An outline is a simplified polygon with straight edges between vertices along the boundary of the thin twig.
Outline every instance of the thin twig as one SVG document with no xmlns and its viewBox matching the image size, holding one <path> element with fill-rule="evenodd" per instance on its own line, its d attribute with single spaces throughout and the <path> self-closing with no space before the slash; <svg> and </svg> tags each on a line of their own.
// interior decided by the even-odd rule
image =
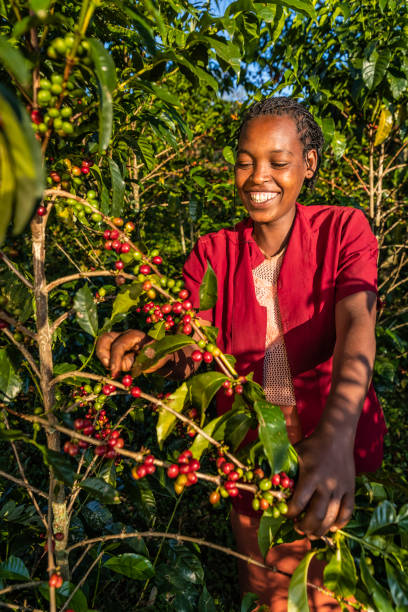
<svg viewBox="0 0 408 612">
<path fill-rule="evenodd" d="M 0 477 L 6 478 L 7 479 L 15 483 L 20 486 L 21 486 L 34 493 L 46 499 L 48 499 L 48 495 L 42 491 L 33 486 L 28 483 L 13 476 L 1 470 L 0 471 Z M 47 527 L 46 523 L 44 527 Z"/>
<path fill-rule="evenodd" d="M 34 360 L 32 356 L 23 344 L 15 340 L 14 336 L 9 329 L 5 328 L 1 330 L 9 339 L 19 350 L 30 365 L 36 376 L 40 379 L 40 372 L 37 365 Z"/>
<path fill-rule="evenodd" d="M 81 586 L 85 583 L 88 576 L 94 567 L 99 561 L 105 552 L 103 550 L 96 558 L 82 577 L 78 584 L 75 587 L 63 605 L 60 610 L 60 612 L 62 612 L 65 610 L 77 591 L 81 588 Z"/>
<path fill-rule="evenodd" d="M 11 325 L 14 326 L 17 331 L 20 331 L 25 335 L 35 340 L 36 340 L 36 334 L 27 328 L 21 323 L 8 314 L 5 310 L 0 310 L 0 319 L 1 319 L 5 321 Z"/>
<path fill-rule="evenodd" d="M 31 486 L 26 476 L 19 454 L 16 445 L 14 441 L 10 441 L 11 446 L 14 454 L 21 477 L 30 497 L 35 508 L 46 530 L 48 529 L 48 524 L 44 514 L 41 511 L 37 501 L 35 497 Z M 8 421 L 7 416 L 3 416 L 4 423 L 8 431 L 10 428 Z M 47 498 L 49 497 L 41 492 L 41 494 Z"/>
<path fill-rule="evenodd" d="M 67 318 L 75 313 L 75 309 L 71 308 L 70 310 L 63 313 L 54 321 L 50 327 L 51 333 L 53 335 L 62 322 L 66 320 Z"/>
<path fill-rule="evenodd" d="M 135 275 L 129 274 L 122 271 L 118 272 L 118 271 L 99 270 L 95 271 L 80 272 L 76 274 L 72 274 L 55 280 L 49 283 L 43 290 L 48 293 L 60 285 L 71 281 L 83 278 L 88 278 L 100 276 L 107 276 L 114 277 L 121 276 L 129 280 L 133 280 L 137 277 Z"/>
<path fill-rule="evenodd" d="M 4 253 L 5 252 L 0 251 L 0 260 L 3 260 L 4 262 L 17 277 L 31 290 L 33 290 L 33 285 L 25 277 L 8 258 Z"/>
<path fill-rule="evenodd" d="M 19 584 L 9 586 L 1 590 L 0 591 L 0 596 L 13 591 L 20 590 L 28 588 L 33 588 L 41 586 L 47 584 L 45 581 L 40 581 L 36 580 L 38 581 L 27 582 Z"/>
<path fill-rule="evenodd" d="M 72 575 L 85 557 L 89 551 L 92 546 L 92 544 L 89 544 L 78 559 L 72 569 L 71 574 Z"/>
</svg>

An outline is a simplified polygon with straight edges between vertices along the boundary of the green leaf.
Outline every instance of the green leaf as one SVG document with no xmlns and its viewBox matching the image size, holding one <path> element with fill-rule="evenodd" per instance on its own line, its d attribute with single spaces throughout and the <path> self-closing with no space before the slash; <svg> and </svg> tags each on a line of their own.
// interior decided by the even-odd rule
<svg viewBox="0 0 408 612">
<path fill-rule="evenodd" d="M 379 53 L 375 49 L 368 59 L 364 59 L 362 65 L 362 77 L 367 88 L 371 90 L 377 87 L 381 82 L 387 70 L 391 57 L 391 53 L 389 49 L 384 50 Z"/>
<path fill-rule="evenodd" d="M 109 167 L 111 176 L 112 188 L 112 195 L 111 216 L 119 216 L 122 214 L 125 189 L 125 183 L 122 177 L 119 167 L 116 162 L 112 158 L 108 158 Z"/>
<path fill-rule="evenodd" d="M 98 476 L 100 478 L 105 482 L 111 486 L 115 488 L 116 486 L 116 469 L 115 462 L 112 458 L 112 460 L 105 460 L 102 465 L 99 471 Z"/>
<path fill-rule="evenodd" d="M 250 612 L 255 609 L 254 608 L 254 604 L 257 604 L 258 600 L 258 595 L 257 595 L 253 593 L 246 593 L 243 598 L 241 602 L 241 607 L 240 612 Z"/>
<path fill-rule="evenodd" d="M 309 610 L 307 590 L 307 577 L 310 563 L 317 551 L 312 551 L 307 554 L 299 564 L 294 572 L 290 581 L 288 593 L 288 612 L 308 612 Z"/>
<path fill-rule="evenodd" d="M 141 350 L 136 358 L 134 367 L 132 373 L 133 376 L 139 375 L 140 371 L 144 371 L 158 362 L 161 358 L 182 348 L 188 345 L 195 344 L 195 341 L 189 336 L 182 334 L 176 334 L 171 336 L 167 336 L 146 346 Z"/>
<path fill-rule="evenodd" d="M 159 416 L 156 427 L 157 437 L 160 449 L 161 447 L 162 449 L 164 440 L 170 435 L 178 419 L 172 414 L 160 406 Z M 179 413 L 181 413 L 183 409 L 188 390 L 187 384 L 183 383 L 178 389 L 176 389 L 166 401 L 166 404 L 171 408 Z"/>
<path fill-rule="evenodd" d="M 397 521 L 397 517 L 395 507 L 390 501 L 384 499 L 375 509 L 373 513 L 367 530 L 366 535 L 381 534 L 385 534 L 390 533 L 391 526 L 394 526 L 394 532 L 395 530 L 395 525 Z"/>
<path fill-rule="evenodd" d="M 200 306 L 200 310 L 208 310 L 214 307 L 216 303 L 217 299 L 217 278 L 213 269 L 209 261 L 207 259 L 207 269 L 204 275 L 199 291 Z"/>
<path fill-rule="evenodd" d="M 229 163 L 233 165 L 235 164 L 235 157 L 234 152 L 231 146 L 225 146 L 222 152 L 223 154 L 224 159 Z"/>
<path fill-rule="evenodd" d="M 10 44 L 6 37 L 0 36 L 0 61 L 9 73 L 10 72 L 24 88 L 28 87 L 30 80 L 30 74 L 28 69 L 27 62 L 25 58 L 20 51 Z"/>
<path fill-rule="evenodd" d="M 334 135 L 335 131 L 335 125 L 334 121 L 331 117 L 327 117 L 322 120 L 321 125 L 323 133 L 326 143 L 330 143 Z"/>
<path fill-rule="evenodd" d="M 345 135 L 336 131 L 331 142 L 332 149 L 336 160 L 340 159 L 346 151 L 347 145 L 347 141 Z"/>
<path fill-rule="evenodd" d="M 260 522 L 258 533 L 258 543 L 260 551 L 265 560 L 268 551 L 274 544 L 275 535 L 277 534 L 282 524 L 286 519 L 285 515 L 281 515 L 277 518 L 272 517 L 272 508 L 270 508 L 263 513 Z"/>
<path fill-rule="evenodd" d="M 198 604 L 197 612 L 216 612 L 216 609 L 214 601 L 211 595 L 208 591 L 205 585 L 204 585 Z"/>
<path fill-rule="evenodd" d="M 208 339 L 209 343 L 217 344 L 217 340 L 219 331 L 217 327 L 208 325 L 209 326 L 205 326 L 205 334 Z"/>
<path fill-rule="evenodd" d="M 154 574 L 154 570 L 150 560 L 141 555 L 134 553 L 125 553 L 109 558 L 104 564 L 105 567 L 115 572 L 128 577 L 134 580 L 145 580 L 151 578 Z"/>
<path fill-rule="evenodd" d="M 1 125 L 11 163 L 15 187 L 14 196 L 13 235 L 21 233 L 32 215 L 34 207 L 42 197 L 44 184 L 44 174 L 40 146 L 33 132 L 28 115 L 20 103 L 10 92 L 0 85 L 0 113 Z M 11 185 L 9 179 L 7 194 Z M 4 236 L 0 235 L 0 243 Z"/>
<path fill-rule="evenodd" d="M 189 390 L 192 404 L 201 410 L 202 417 L 204 417 L 206 409 L 217 391 L 220 389 L 224 381 L 228 379 L 228 377 L 218 372 L 213 371 L 211 372 L 207 372 L 194 376 L 189 383 Z"/>
<path fill-rule="evenodd" d="M 155 158 L 153 149 L 151 145 L 145 137 L 141 136 L 137 140 L 137 145 L 142 157 L 145 164 L 149 170 L 153 170 L 155 163 Z"/>
<path fill-rule="evenodd" d="M 394 609 L 388 597 L 387 592 L 384 588 L 370 573 L 365 557 L 364 550 L 362 550 L 359 563 L 360 567 L 360 572 L 362 580 L 366 588 L 378 610 L 382 612 L 393 612 Z"/>
<path fill-rule="evenodd" d="M 104 529 L 106 525 L 112 521 L 112 513 L 104 506 L 100 502 L 96 500 L 92 500 L 84 507 L 82 511 L 82 515 L 86 523 L 94 530 L 100 530 Z"/>
<path fill-rule="evenodd" d="M 7 229 L 12 217 L 15 188 L 15 180 L 11 157 L 8 150 L 6 141 L 0 131 L 0 204 L 2 213 L 0 216 L 0 244 L 1 244 L 6 234 Z"/>
<path fill-rule="evenodd" d="M 210 421 L 203 429 L 204 432 L 215 439 L 219 441 L 224 438 L 225 429 L 228 421 L 234 412 L 230 411 Z M 194 441 L 190 448 L 190 450 L 195 458 L 199 460 L 204 451 L 213 445 L 198 433 L 194 439 Z"/>
<path fill-rule="evenodd" d="M 113 303 L 112 309 L 111 320 L 113 320 L 118 314 L 122 314 L 126 313 L 133 307 L 137 306 L 139 302 L 139 297 L 142 292 L 142 283 L 132 283 L 131 285 L 127 285 L 118 292 L 116 297 Z"/>
<path fill-rule="evenodd" d="M 107 147 L 111 137 L 113 121 L 112 95 L 116 85 L 116 77 L 115 66 L 112 58 L 102 42 L 96 39 L 89 39 L 91 57 L 94 63 L 95 73 L 97 77 L 100 97 L 99 112 L 99 152 L 102 153 Z"/>
<path fill-rule="evenodd" d="M 29 3 L 31 9 L 41 18 L 45 18 L 50 4 L 51 0 L 30 0 Z"/>
<path fill-rule="evenodd" d="M 115 488 L 108 483 L 103 480 L 99 478 L 91 477 L 93 478 L 88 478 L 83 481 L 79 483 L 81 488 L 87 491 L 97 498 L 102 502 L 108 504 L 114 504 L 120 502 L 119 495 Z"/>
<path fill-rule="evenodd" d="M 20 393 L 22 386 L 22 381 L 14 368 L 12 363 L 7 354 L 7 350 L 4 348 L 0 348 L 0 396 L 3 401 L 8 401 L 15 398 Z"/>
<path fill-rule="evenodd" d="M 376 134 L 374 142 L 374 146 L 377 146 L 381 144 L 386 140 L 390 133 L 392 129 L 393 125 L 393 116 L 391 112 L 387 108 L 383 108 L 380 115 L 378 124 L 378 128 Z"/>
<path fill-rule="evenodd" d="M 88 607 L 86 598 L 82 590 L 77 588 L 77 586 L 67 581 L 65 581 L 61 587 L 56 591 L 56 599 L 58 607 L 61 609 L 71 593 L 76 589 L 77 589 L 69 604 L 76 612 L 88 612 L 89 608 Z M 48 585 L 43 585 L 38 589 L 42 596 L 48 601 L 50 600 Z"/>
<path fill-rule="evenodd" d="M 324 569 L 324 585 L 331 591 L 341 596 L 346 598 L 354 594 L 357 581 L 356 571 L 354 561 L 350 551 L 348 548 L 343 536 L 337 540 L 337 547 L 332 556 L 329 562 Z"/>
<path fill-rule="evenodd" d="M 404 504 L 400 509 L 400 510 L 397 517 L 398 526 L 400 531 L 400 533 L 404 534 L 408 533 L 408 504 Z"/>
<path fill-rule="evenodd" d="M 77 476 L 72 468 L 70 460 L 64 453 L 51 450 L 45 447 L 41 446 L 40 449 L 43 455 L 44 461 L 47 465 L 53 468 L 56 478 L 66 483 L 67 485 L 72 486 Z"/>
<path fill-rule="evenodd" d="M 232 453 L 236 451 L 244 439 L 252 425 L 254 420 L 250 411 L 242 408 L 236 411 L 230 418 L 227 423 L 225 431 L 225 438 L 231 446 Z M 233 408 L 236 408 L 236 401 L 234 401 Z"/>
<path fill-rule="evenodd" d="M 23 561 L 19 558 L 11 555 L 7 561 L 0 563 L 0 578 L 3 578 L 7 580 L 30 580 L 30 575 L 28 570 Z"/>
<path fill-rule="evenodd" d="M 159 340 L 165 337 L 166 333 L 165 322 L 163 321 L 158 321 L 148 332 L 148 336 L 156 340 Z"/>
<path fill-rule="evenodd" d="M 387 577 L 388 585 L 390 589 L 393 600 L 397 606 L 405 609 L 408 605 L 408 579 L 406 573 L 396 568 L 389 562 L 385 559 L 385 565 Z"/>
<path fill-rule="evenodd" d="M 73 306 L 77 316 L 77 321 L 82 329 L 94 337 L 96 337 L 98 332 L 98 323 L 97 308 L 91 290 L 87 284 L 78 290 L 75 296 Z"/>
<path fill-rule="evenodd" d="M 272 475 L 282 470 L 286 462 L 290 444 L 287 434 L 285 419 L 281 410 L 278 406 L 275 406 L 264 400 L 259 400 L 255 402 L 254 407 L 259 423 L 259 438 L 264 447 L 264 451 L 270 465 Z"/>
<path fill-rule="evenodd" d="M 28 436 L 25 434 L 20 430 L 16 430 L 6 429 L 0 428 L 0 440 L 7 441 L 24 440 L 28 440 Z"/>
<path fill-rule="evenodd" d="M 316 19 L 316 13 L 313 4 L 310 0 L 274 0 L 275 3 L 279 5 L 285 6 L 303 14 L 312 19 Z"/>
</svg>

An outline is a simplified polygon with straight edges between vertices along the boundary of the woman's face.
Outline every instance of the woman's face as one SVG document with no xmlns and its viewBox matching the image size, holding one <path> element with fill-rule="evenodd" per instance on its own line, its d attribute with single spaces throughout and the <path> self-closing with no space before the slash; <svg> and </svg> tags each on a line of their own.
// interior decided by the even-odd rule
<svg viewBox="0 0 408 612">
<path fill-rule="evenodd" d="M 294 119 L 287 115 L 279 116 L 263 115 L 252 119 L 245 124 L 240 137 L 235 168 L 235 179 L 239 196 L 253 221 L 260 223 L 273 223 L 286 218 L 293 219 L 295 204 L 305 178 L 312 178 L 317 165 L 317 155 L 315 150 L 310 151 L 305 158 L 303 151 L 303 144 L 300 139 Z"/>
</svg>

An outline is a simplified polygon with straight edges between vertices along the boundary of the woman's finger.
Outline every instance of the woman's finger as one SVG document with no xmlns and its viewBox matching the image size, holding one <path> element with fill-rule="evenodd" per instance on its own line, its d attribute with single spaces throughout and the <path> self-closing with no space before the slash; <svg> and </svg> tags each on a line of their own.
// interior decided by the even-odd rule
<svg viewBox="0 0 408 612">
<path fill-rule="evenodd" d="M 331 528 L 332 532 L 338 529 L 342 529 L 350 521 L 354 508 L 354 492 L 350 492 L 343 496 L 340 507 L 339 512 L 335 521 Z"/>
<path fill-rule="evenodd" d="M 138 330 L 130 330 L 124 333 L 123 333 L 112 343 L 110 353 L 110 367 L 112 378 L 116 377 L 122 369 L 122 362 L 125 355 L 131 351 L 135 351 L 139 349 L 143 343 L 143 340 L 147 337 L 144 333 Z"/>
<path fill-rule="evenodd" d="M 120 336 L 120 332 L 108 332 L 101 335 L 98 340 L 96 346 L 95 351 L 97 356 L 103 365 L 104 365 L 107 369 L 110 363 L 111 353 L 111 346 L 118 336 Z"/>
</svg>

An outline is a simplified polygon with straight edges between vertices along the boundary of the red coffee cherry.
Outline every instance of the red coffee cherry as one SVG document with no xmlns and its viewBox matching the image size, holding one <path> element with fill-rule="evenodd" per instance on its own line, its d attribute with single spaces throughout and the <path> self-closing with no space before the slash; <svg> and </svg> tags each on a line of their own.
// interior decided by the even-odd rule
<svg viewBox="0 0 408 612">
<path fill-rule="evenodd" d="M 269 503 L 266 499 L 262 498 L 260 500 L 260 509 L 263 510 L 267 510 L 269 507 Z"/>
<path fill-rule="evenodd" d="M 198 480 L 198 478 L 195 472 L 191 472 L 187 474 L 187 478 L 188 480 L 187 482 L 191 485 L 196 484 Z"/>
<path fill-rule="evenodd" d="M 179 294 L 178 294 L 180 299 L 184 300 L 189 297 L 189 291 L 185 289 L 181 289 L 183 290 L 180 290 Z"/>
<path fill-rule="evenodd" d="M 207 351 L 206 350 L 203 354 L 203 358 L 204 362 L 208 364 L 212 362 L 213 360 L 213 355 Z"/>
<path fill-rule="evenodd" d="M 242 385 L 241 384 L 237 384 L 239 385 L 236 385 L 234 389 L 235 393 L 240 395 L 241 394 L 242 394 L 244 389 Z"/>
<path fill-rule="evenodd" d="M 120 260 L 119 260 L 115 262 L 115 268 L 118 270 L 122 270 L 124 267 L 124 262 Z"/>
<path fill-rule="evenodd" d="M 152 258 L 152 263 L 156 265 L 160 265 L 162 262 L 162 258 L 160 256 L 156 256 Z"/>
<path fill-rule="evenodd" d="M 61 532 L 59 532 L 55 534 L 54 535 L 55 540 L 60 541 L 62 541 L 64 538 L 64 534 Z"/>
<path fill-rule="evenodd" d="M 111 387 L 109 384 L 105 384 L 102 388 L 102 393 L 107 396 L 112 392 Z"/>
<path fill-rule="evenodd" d="M 224 390 L 224 394 L 229 397 L 230 397 L 234 394 L 234 390 L 231 388 L 227 388 Z"/>
<path fill-rule="evenodd" d="M 220 469 L 222 465 L 226 462 L 226 459 L 222 456 L 221 456 L 217 458 L 216 463 L 217 468 Z"/>
<path fill-rule="evenodd" d="M 238 496 L 239 492 L 238 488 L 234 487 L 228 490 L 228 492 L 230 497 L 234 497 Z"/>
<path fill-rule="evenodd" d="M 130 387 L 132 384 L 133 380 L 131 376 L 132 375 L 126 374 L 122 379 L 122 384 L 127 387 Z"/>
<path fill-rule="evenodd" d="M 94 450 L 95 455 L 100 456 L 104 455 L 107 452 L 108 448 L 104 443 L 103 445 L 97 446 Z"/>
<path fill-rule="evenodd" d="M 120 437 L 119 436 L 116 440 L 116 443 L 115 448 L 123 448 L 124 446 L 124 439 Z"/>
<path fill-rule="evenodd" d="M 197 350 L 194 350 L 191 356 L 193 360 L 193 361 L 198 363 L 202 361 L 203 357 L 203 353 L 201 351 Z"/>
<path fill-rule="evenodd" d="M 38 216 L 43 217 L 41 216 L 45 216 L 47 212 L 47 208 L 43 206 L 39 206 L 41 207 L 38 207 L 36 212 Z"/>
<path fill-rule="evenodd" d="M 192 459 L 189 464 L 190 471 L 193 472 L 194 472 L 200 469 L 200 462 L 196 459 Z"/>
<path fill-rule="evenodd" d="M 185 300 L 182 302 L 182 306 L 184 310 L 188 310 L 192 309 L 192 305 L 191 301 L 187 300 Z"/>
<path fill-rule="evenodd" d="M 167 470 L 167 474 L 169 477 L 170 478 L 174 479 L 175 477 L 176 479 L 179 474 L 179 466 L 176 464 L 172 464 L 174 465 L 169 466 Z"/>
<path fill-rule="evenodd" d="M 288 477 L 286 476 L 285 476 L 281 479 L 281 483 L 280 483 L 283 488 L 288 488 L 289 486 L 290 481 Z"/>
<path fill-rule="evenodd" d="M 229 462 L 226 462 L 222 464 L 221 469 L 223 473 L 227 475 L 234 470 L 234 464 Z"/>
<path fill-rule="evenodd" d="M 279 486 L 280 484 L 280 475 L 278 474 L 274 474 L 271 480 L 273 485 L 275 486 Z"/>
<path fill-rule="evenodd" d="M 154 455 L 150 454 L 145 457 L 144 462 L 145 465 L 153 465 L 154 463 L 154 459 L 155 459 Z"/>
<path fill-rule="evenodd" d="M 239 480 L 239 475 L 237 471 L 233 470 L 228 475 L 228 480 L 231 481 L 235 482 L 235 481 Z"/>
<path fill-rule="evenodd" d="M 171 312 L 172 310 L 172 305 L 170 304 L 165 304 L 161 306 L 161 310 L 163 314 L 167 314 Z"/>
<path fill-rule="evenodd" d="M 132 386 L 130 390 L 130 394 L 135 398 L 136 398 L 140 397 L 141 393 L 141 389 L 139 387 L 135 386 Z"/>
<path fill-rule="evenodd" d="M 121 246 L 121 253 L 128 253 L 130 250 L 130 245 L 127 243 L 123 243 Z"/>
<path fill-rule="evenodd" d="M 119 235 L 119 231 L 117 229 L 114 229 L 110 230 L 110 237 L 113 241 L 118 239 Z"/>
<path fill-rule="evenodd" d="M 144 264 L 139 267 L 139 273 L 145 275 L 147 275 L 151 273 L 151 269 L 149 265 Z"/>
<path fill-rule="evenodd" d="M 172 309 L 175 314 L 179 314 L 182 312 L 183 308 L 182 304 L 180 302 L 176 302 L 172 304 Z"/>
<path fill-rule="evenodd" d="M 142 465 L 138 467 L 136 471 L 139 478 L 141 478 L 145 477 L 147 473 L 146 471 L 146 467 L 143 465 Z"/>
<path fill-rule="evenodd" d="M 74 422 L 74 428 L 78 431 L 82 430 L 85 426 L 85 420 L 81 418 L 77 418 Z"/>
<path fill-rule="evenodd" d="M 91 435 L 94 431 L 94 426 L 92 425 L 91 425 L 84 427 L 84 428 L 82 433 L 87 436 Z"/>
<path fill-rule="evenodd" d="M 191 324 L 188 323 L 183 326 L 183 333 L 186 335 L 190 335 L 192 331 L 192 327 Z"/>
<path fill-rule="evenodd" d="M 145 465 L 146 473 L 147 474 L 153 474 L 156 470 L 156 466 L 154 465 Z"/>
<path fill-rule="evenodd" d="M 112 239 L 111 238 L 111 231 L 109 230 L 105 230 L 103 235 L 105 239 L 106 240 Z"/>
</svg>

